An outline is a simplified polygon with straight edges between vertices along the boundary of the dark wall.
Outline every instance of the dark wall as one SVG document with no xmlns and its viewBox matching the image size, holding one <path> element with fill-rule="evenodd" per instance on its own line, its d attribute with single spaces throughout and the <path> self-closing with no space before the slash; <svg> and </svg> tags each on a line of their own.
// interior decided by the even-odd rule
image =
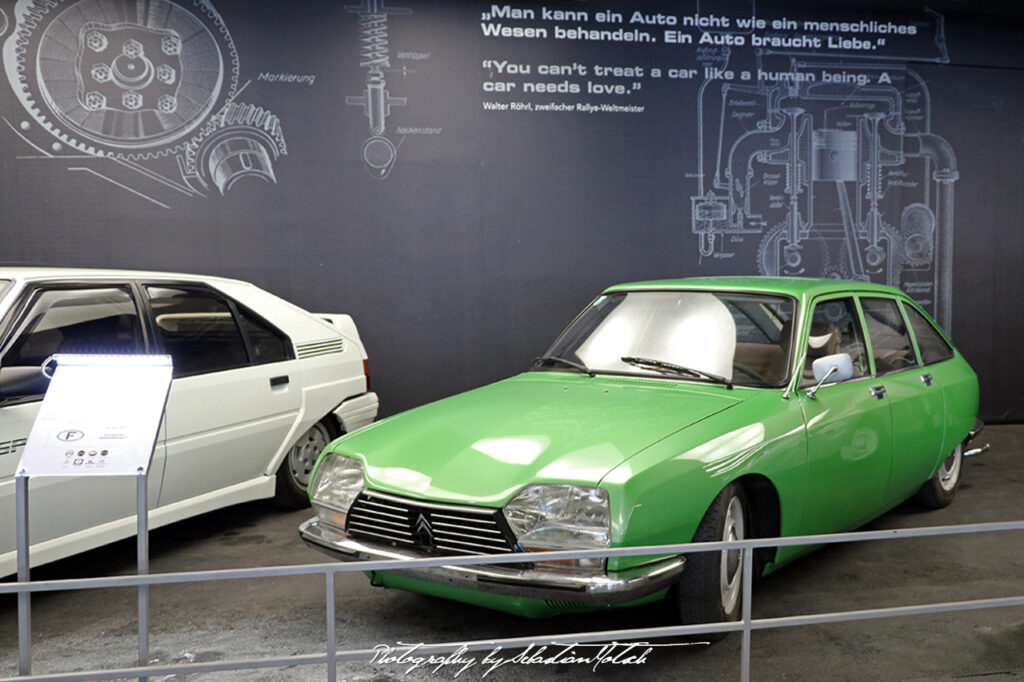
<svg viewBox="0 0 1024 682">
<path fill-rule="evenodd" d="M 713 274 L 783 274 L 871 279 L 907 289 L 944 324 L 982 378 L 982 416 L 992 420 L 1024 420 L 1023 367 L 1011 359 L 1024 326 L 1016 292 L 1021 288 L 1024 84 L 1021 12 L 958 2 L 761 2 L 695 2 L 503 4 L 409 0 L 396 10 L 376 0 L 279 2 L 243 0 L 131 2 L 124 0 L 5 3 L 5 80 L 0 97 L 4 262 L 192 271 L 246 278 L 310 309 L 354 314 L 371 356 L 374 383 L 387 414 L 522 370 L 600 288 L 626 280 Z"/>
</svg>

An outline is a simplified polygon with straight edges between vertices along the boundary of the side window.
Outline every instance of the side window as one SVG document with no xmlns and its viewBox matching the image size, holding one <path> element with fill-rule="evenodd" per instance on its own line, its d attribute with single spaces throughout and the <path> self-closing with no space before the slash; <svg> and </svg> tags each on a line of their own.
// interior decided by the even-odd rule
<svg viewBox="0 0 1024 682">
<path fill-rule="evenodd" d="M 916 339 L 922 362 L 926 364 L 930 364 L 945 360 L 953 356 L 953 350 L 928 320 L 920 313 L 909 305 L 904 305 L 903 308 Z"/>
<path fill-rule="evenodd" d="M 883 374 L 904 369 L 918 364 L 905 323 L 895 299 L 861 298 L 861 303 L 874 358 L 877 374 Z"/>
<path fill-rule="evenodd" d="M 846 353 L 851 356 L 853 367 L 853 378 L 867 376 L 869 367 L 865 350 L 864 337 L 852 297 L 819 302 L 814 307 L 808 341 L 807 355 L 804 371 L 804 385 L 814 385 L 814 379 L 812 366 L 815 359 L 838 353 Z"/>
<path fill-rule="evenodd" d="M 249 365 L 248 357 L 242 335 L 229 307 L 223 299 L 205 290 L 171 287 L 146 286 L 157 330 L 165 351 L 172 356 L 175 376 L 186 376 L 232 369 Z"/>
<path fill-rule="evenodd" d="M 249 341 L 253 364 L 263 364 L 287 360 L 293 357 L 289 340 L 283 333 L 236 303 L 243 329 Z"/>
<path fill-rule="evenodd" d="M 5 353 L 2 362 L 3 367 L 29 366 L 38 367 L 51 355 L 57 353 L 124 353 L 143 352 L 144 347 L 139 318 L 130 292 L 126 289 L 112 287 L 92 289 L 55 289 L 42 291 L 36 295 L 17 337 Z"/>
</svg>

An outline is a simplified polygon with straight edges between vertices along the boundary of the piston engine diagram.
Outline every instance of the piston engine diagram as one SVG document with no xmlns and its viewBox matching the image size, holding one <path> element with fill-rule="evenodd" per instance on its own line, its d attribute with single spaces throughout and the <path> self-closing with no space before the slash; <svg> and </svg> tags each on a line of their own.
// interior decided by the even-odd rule
<svg viewBox="0 0 1024 682">
<path fill-rule="evenodd" d="M 754 83 L 707 79 L 699 90 L 697 190 L 691 199 L 691 217 L 702 263 L 734 257 L 756 262 L 756 271 L 765 275 L 822 277 L 870 281 L 901 287 L 932 311 L 942 325 L 950 324 L 954 188 L 959 175 L 954 152 L 947 140 L 932 131 L 930 93 L 926 81 L 905 63 L 861 61 L 812 55 L 758 53 Z M 728 51 L 708 55 L 707 63 L 728 64 Z"/>
<path fill-rule="evenodd" d="M 274 164 L 287 150 L 278 117 L 260 106 L 239 99 L 245 86 L 239 86 L 239 58 L 232 37 L 216 9 L 206 0 L 19 0 L 3 10 L 7 31 L 3 46 L 4 70 L 15 97 L 1 114 L 7 127 L 33 151 L 24 156 L 61 162 L 71 171 L 85 171 L 167 209 L 173 199 L 227 193 L 241 179 L 250 177 L 276 184 Z"/>
</svg>

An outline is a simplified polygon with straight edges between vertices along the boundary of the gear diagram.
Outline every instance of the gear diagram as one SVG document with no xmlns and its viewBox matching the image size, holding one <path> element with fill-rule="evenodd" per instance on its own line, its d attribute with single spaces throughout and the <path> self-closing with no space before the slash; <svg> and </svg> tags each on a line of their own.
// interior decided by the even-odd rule
<svg viewBox="0 0 1024 682">
<path fill-rule="evenodd" d="M 208 177 L 223 195 L 235 182 L 246 177 L 256 177 L 272 182 L 276 182 L 272 164 L 278 153 L 284 153 L 286 148 L 279 121 L 275 115 L 257 106 L 231 102 L 204 131 L 199 140 L 189 145 L 184 158 L 183 172 L 186 177 L 206 187 Z"/>
<path fill-rule="evenodd" d="M 114 183 L 131 188 L 152 184 L 171 188 L 175 194 L 205 195 L 213 188 L 223 194 L 243 176 L 276 182 L 272 163 L 287 152 L 280 125 L 273 113 L 234 100 L 239 93 L 239 60 L 235 44 L 218 11 L 206 0 L 148 0 L 18 0 L 10 14 L 13 24 L 3 46 L 3 60 L 7 78 L 28 119 L 14 111 L 5 116 L 11 128 L 29 144 L 50 157 L 90 156 L 114 162 L 103 168 L 91 166 L 87 170 Z M 143 187 L 134 193 L 147 196 L 151 187 Z"/>
</svg>

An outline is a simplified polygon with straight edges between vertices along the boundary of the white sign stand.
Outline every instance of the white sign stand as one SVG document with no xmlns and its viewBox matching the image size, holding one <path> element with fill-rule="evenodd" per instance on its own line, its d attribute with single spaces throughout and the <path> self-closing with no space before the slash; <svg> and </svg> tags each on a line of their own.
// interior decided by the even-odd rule
<svg viewBox="0 0 1024 682">
<path fill-rule="evenodd" d="M 29 478 L 33 476 L 135 476 L 137 481 L 138 575 L 148 574 L 147 474 L 169 390 L 172 374 L 171 357 L 163 355 L 54 355 L 57 366 L 29 436 L 18 467 L 16 481 L 18 582 L 29 582 Z M 18 592 L 19 641 L 19 675 L 31 675 L 31 617 L 29 592 Z M 139 666 L 148 665 L 148 585 L 138 587 Z"/>
</svg>

